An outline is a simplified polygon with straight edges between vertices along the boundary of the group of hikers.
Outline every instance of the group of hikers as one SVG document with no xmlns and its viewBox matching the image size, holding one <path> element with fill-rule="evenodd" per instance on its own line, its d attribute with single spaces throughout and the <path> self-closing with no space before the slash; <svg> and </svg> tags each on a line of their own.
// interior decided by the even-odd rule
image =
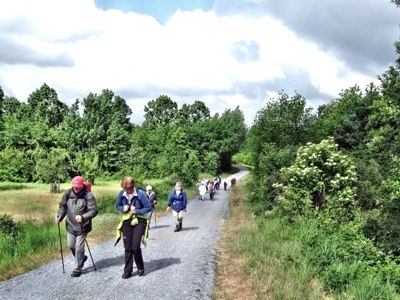
<svg viewBox="0 0 400 300">
<path fill-rule="evenodd" d="M 118 193 L 115 207 L 121 212 L 121 219 L 116 231 L 115 246 L 123 236 L 125 264 L 122 279 L 129 279 L 133 274 L 133 260 L 137 268 L 137 273 L 140 277 L 144 275 L 144 265 L 141 247 L 141 243 L 146 245 L 148 237 L 148 232 L 151 219 L 157 200 L 157 196 L 150 185 L 146 186 L 145 191 L 136 187 L 134 178 L 128 176 L 123 179 L 120 185 L 122 189 Z M 88 248 L 86 238 L 88 234 L 92 229 L 92 219 L 98 214 L 98 210 L 95 197 L 91 191 L 91 184 L 84 180 L 82 176 L 77 176 L 72 179 L 70 188 L 65 191 L 59 204 L 59 209 L 55 219 L 60 233 L 59 223 L 66 219 L 67 240 L 67 244 L 75 260 L 74 268 L 71 274 L 72 277 L 80 277 L 84 265 L 88 258 L 85 254 L 85 242 Z M 175 186 L 169 197 L 167 211 L 172 209 L 175 225 L 174 232 L 182 231 L 183 214 L 186 210 L 187 202 L 187 195 L 181 182 L 176 182 Z M 63 256 L 61 242 L 61 234 L 60 237 L 61 256 Z"/>
<path fill-rule="evenodd" d="M 216 178 L 212 179 L 203 178 L 197 182 L 196 186 L 198 190 L 198 199 L 203 201 L 205 198 L 206 193 L 208 192 L 210 197 L 210 200 L 213 200 L 213 198 L 216 192 L 220 189 L 221 179 L 218 175 Z M 225 189 L 226 191 L 226 186 Z"/>
</svg>

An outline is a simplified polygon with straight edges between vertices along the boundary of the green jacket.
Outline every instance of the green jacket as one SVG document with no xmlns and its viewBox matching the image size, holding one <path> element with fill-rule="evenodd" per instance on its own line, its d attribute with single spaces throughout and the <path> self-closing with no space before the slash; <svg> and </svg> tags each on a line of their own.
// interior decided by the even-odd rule
<svg viewBox="0 0 400 300">
<path fill-rule="evenodd" d="M 134 214 L 130 211 L 123 213 L 121 220 L 117 227 L 115 237 L 115 241 L 114 246 L 116 246 L 120 240 L 122 233 L 122 228 L 123 222 L 127 220 L 131 220 L 131 225 L 134 226 L 138 224 L 138 220 L 139 218 L 147 220 L 147 214 L 138 215 Z M 147 245 L 148 235 L 148 230 L 149 222 L 147 222 L 145 232 L 142 239 L 142 243 L 145 247 Z"/>
</svg>

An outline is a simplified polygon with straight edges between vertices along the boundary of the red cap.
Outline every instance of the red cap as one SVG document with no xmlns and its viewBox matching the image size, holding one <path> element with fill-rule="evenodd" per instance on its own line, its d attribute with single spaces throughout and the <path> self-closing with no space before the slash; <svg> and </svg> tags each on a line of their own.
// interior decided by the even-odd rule
<svg viewBox="0 0 400 300">
<path fill-rule="evenodd" d="M 79 176 L 77 176 L 73 178 L 71 183 L 72 187 L 78 188 L 82 188 L 83 186 L 84 181 L 83 177 Z"/>
</svg>

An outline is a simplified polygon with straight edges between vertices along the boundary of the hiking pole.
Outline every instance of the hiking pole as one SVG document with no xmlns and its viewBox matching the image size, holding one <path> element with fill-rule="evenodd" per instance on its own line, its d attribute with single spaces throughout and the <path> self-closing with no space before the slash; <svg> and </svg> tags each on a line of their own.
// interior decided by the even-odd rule
<svg viewBox="0 0 400 300">
<path fill-rule="evenodd" d="M 86 238 L 85 239 L 86 245 L 88 249 L 88 251 L 90 255 L 91 260 L 95 271 L 97 271 L 97 269 L 94 262 L 92 255 L 90 250 L 89 245 Z"/>
<path fill-rule="evenodd" d="M 61 236 L 60 225 L 61 224 L 57 223 L 58 227 L 59 238 L 60 246 L 60 250 L 62 263 L 63 273 L 65 273 L 65 269 L 64 265 L 63 254 L 62 245 Z"/>
<path fill-rule="evenodd" d="M 155 224 L 154 228 L 155 227 L 156 229 L 156 211 L 154 210 Z"/>
</svg>

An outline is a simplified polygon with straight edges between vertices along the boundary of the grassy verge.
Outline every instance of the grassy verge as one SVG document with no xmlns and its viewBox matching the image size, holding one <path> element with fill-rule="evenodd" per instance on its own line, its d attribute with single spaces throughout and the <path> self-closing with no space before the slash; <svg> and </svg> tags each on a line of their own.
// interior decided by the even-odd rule
<svg viewBox="0 0 400 300">
<path fill-rule="evenodd" d="M 221 237 L 217 258 L 217 276 L 213 299 L 321 299 L 327 299 L 318 281 L 312 277 L 313 271 L 301 253 L 301 246 L 295 230 L 286 226 L 281 220 L 272 216 L 267 216 L 256 218 L 251 215 L 245 204 L 246 195 L 243 186 L 239 185 L 230 191 L 230 201 L 231 215 L 226 228 Z"/>
</svg>

